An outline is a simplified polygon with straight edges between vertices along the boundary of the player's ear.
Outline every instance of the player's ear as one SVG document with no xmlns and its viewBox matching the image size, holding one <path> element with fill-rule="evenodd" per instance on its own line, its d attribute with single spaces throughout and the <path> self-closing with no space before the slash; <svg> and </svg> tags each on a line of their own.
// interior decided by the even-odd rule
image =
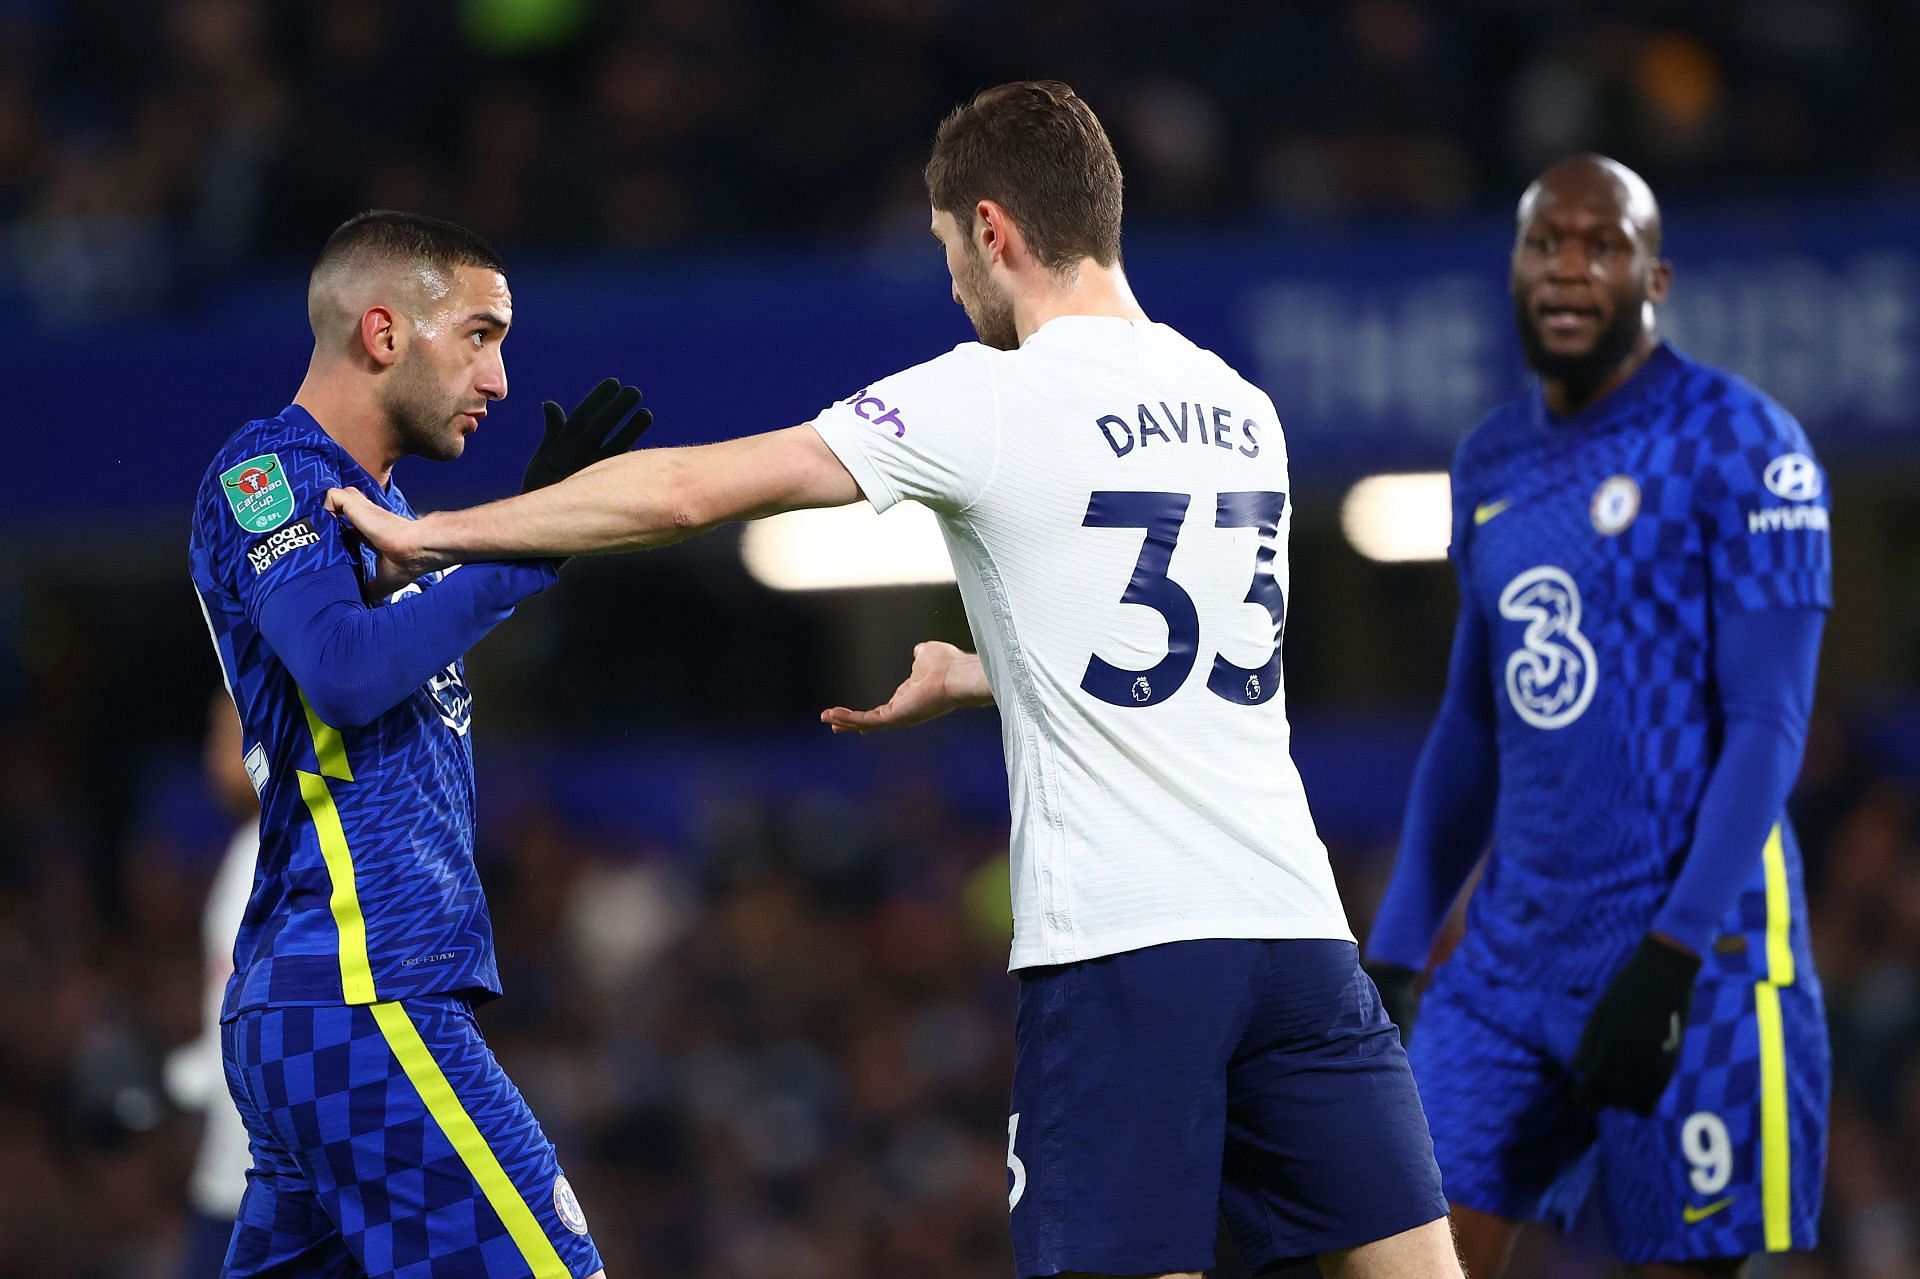
<svg viewBox="0 0 1920 1279">
<path fill-rule="evenodd" d="M 1671 261 L 1664 259 L 1657 260 L 1651 270 L 1647 290 L 1647 298 L 1657 306 L 1665 301 L 1670 291 L 1673 271 Z"/>
<path fill-rule="evenodd" d="M 990 264 L 997 262 L 1007 263 L 1007 256 L 1019 240 L 1018 232 L 1005 208 L 996 201 L 980 200 L 975 209 L 975 236 L 985 260 Z"/>
<path fill-rule="evenodd" d="M 394 314 L 385 306 L 373 306 L 364 311 L 361 318 L 359 334 L 362 345 L 368 356 L 374 363 L 383 367 L 392 365 L 399 357 L 400 334 Z"/>
</svg>

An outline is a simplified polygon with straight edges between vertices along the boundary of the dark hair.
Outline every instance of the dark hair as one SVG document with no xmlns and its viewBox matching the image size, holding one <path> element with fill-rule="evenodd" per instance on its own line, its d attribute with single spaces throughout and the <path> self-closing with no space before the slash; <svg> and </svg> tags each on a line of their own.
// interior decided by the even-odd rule
<svg viewBox="0 0 1920 1279">
<path fill-rule="evenodd" d="M 389 210 L 369 210 L 348 219 L 329 236 L 312 271 L 317 278 L 324 270 L 353 261 L 423 262 L 445 272 L 466 265 L 506 273 L 499 255 L 477 234 L 457 224 L 429 216 Z"/>
<path fill-rule="evenodd" d="M 1119 262 L 1123 179 L 1112 145 L 1092 109 L 1060 81 L 1019 81 L 986 89 L 948 115 L 939 127 L 924 175 L 933 207 L 953 215 L 965 229 L 971 225 L 974 207 L 983 199 L 998 202 L 1013 216 L 1035 257 L 1047 268 L 1061 271 L 1086 256 L 1107 267 Z"/>
</svg>

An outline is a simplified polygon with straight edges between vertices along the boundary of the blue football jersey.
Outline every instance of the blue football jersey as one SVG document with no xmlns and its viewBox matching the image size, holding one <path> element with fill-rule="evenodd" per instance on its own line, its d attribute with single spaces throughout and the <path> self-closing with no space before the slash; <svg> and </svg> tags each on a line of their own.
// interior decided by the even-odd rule
<svg viewBox="0 0 1920 1279">
<path fill-rule="evenodd" d="M 1755 387 L 1661 346 L 1627 384 L 1576 416 L 1555 419 L 1537 391 L 1494 412 L 1460 447 L 1453 468 L 1453 557 L 1461 580 L 1462 608 L 1479 609 L 1486 625 L 1500 777 L 1491 858 L 1470 906 L 1460 960 L 1497 978 L 1570 990 L 1592 988 L 1609 978 L 1649 927 L 1683 864 L 1723 728 L 1713 680 L 1714 618 L 1745 611 L 1831 607 L 1829 504 L 1825 478 L 1797 421 Z M 1793 948 L 1805 952 L 1798 849 L 1781 813 L 1780 834 L 1756 851 L 1752 878 L 1721 929 L 1716 951 L 1726 964 L 1749 954 L 1757 976 L 1767 973 L 1768 921 L 1791 909 Z"/>
<path fill-rule="evenodd" d="M 190 544 L 191 575 L 243 727 L 247 766 L 261 799 L 260 846 L 255 881 L 238 937 L 224 1015 L 267 1005 L 366 1003 L 444 992 L 500 993 L 490 918 L 473 859 L 475 791 L 470 738 L 472 707 L 461 660 L 456 661 L 363 728 L 338 728 L 322 721 L 257 628 L 263 603 L 275 590 L 305 574 L 348 564 L 363 583 L 372 579 L 373 552 L 345 541 L 342 524 L 322 507 L 329 487 L 354 487 L 392 512 L 413 515 L 397 485 L 383 489 L 303 409 L 292 405 L 273 418 L 248 422 L 220 448 L 198 490 Z M 381 603 L 433 588 L 442 575 L 435 572 Z"/>
</svg>

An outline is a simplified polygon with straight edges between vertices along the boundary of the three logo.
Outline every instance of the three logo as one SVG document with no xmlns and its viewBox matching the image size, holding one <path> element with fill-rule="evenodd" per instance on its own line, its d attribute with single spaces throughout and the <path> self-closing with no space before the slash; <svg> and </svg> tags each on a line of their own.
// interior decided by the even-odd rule
<svg viewBox="0 0 1920 1279">
<path fill-rule="evenodd" d="M 1580 629 L 1582 610 L 1578 587 L 1569 574 L 1554 565 L 1540 565 L 1522 572 L 1507 585 L 1497 602 L 1502 617 L 1525 624 L 1521 647 L 1512 653 L 1506 665 L 1506 685 L 1512 705 L 1524 721 L 1539 729 L 1559 729 L 1576 721 L 1590 705 L 1597 686 L 1597 666 L 1594 648 Z"/>
</svg>

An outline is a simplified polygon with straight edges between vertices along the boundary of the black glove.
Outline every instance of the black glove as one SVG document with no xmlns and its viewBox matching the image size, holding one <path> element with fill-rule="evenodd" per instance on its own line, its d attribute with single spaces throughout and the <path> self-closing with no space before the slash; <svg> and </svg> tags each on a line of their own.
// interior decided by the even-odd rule
<svg viewBox="0 0 1920 1279">
<path fill-rule="evenodd" d="M 654 417 L 646 407 L 635 410 L 643 395 L 637 388 L 623 386 L 612 377 L 598 384 L 569 415 L 555 401 L 544 402 L 545 431 L 524 472 L 522 493 L 554 484 L 593 464 L 631 450 L 652 423 Z"/>
<path fill-rule="evenodd" d="M 1375 984 L 1387 1016 L 1398 1027 L 1402 1046 L 1409 1042 L 1419 1003 L 1416 987 L 1420 974 L 1408 967 L 1394 964 L 1366 964 L 1363 969 Z"/>
<path fill-rule="evenodd" d="M 1700 959 L 1649 935 L 1606 989 L 1590 1017 L 1573 1060 L 1577 1099 L 1592 1108 L 1619 1107 L 1644 1116 L 1651 1115 L 1674 1072 L 1691 1008 Z"/>
</svg>

